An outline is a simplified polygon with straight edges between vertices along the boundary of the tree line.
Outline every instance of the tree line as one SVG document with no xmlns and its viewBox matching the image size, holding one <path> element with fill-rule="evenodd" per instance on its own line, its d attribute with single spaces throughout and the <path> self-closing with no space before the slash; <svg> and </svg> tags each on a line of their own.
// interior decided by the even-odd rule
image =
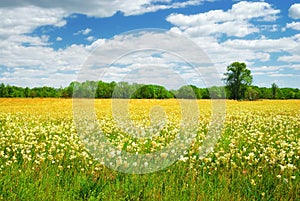
<svg viewBox="0 0 300 201">
<path fill-rule="evenodd" d="M 66 87 L 55 88 L 46 86 L 33 88 L 13 86 L 3 84 L 0 84 L 0 98 L 45 98 L 49 97 L 56 98 L 70 98 L 74 97 L 83 98 L 121 98 L 144 99 L 166 99 L 175 98 L 198 99 L 223 99 L 225 98 L 239 100 L 275 99 L 300 99 L 300 90 L 296 88 L 280 88 L 274 82 L 269 88 L 265 87 L 252 86 L 252 78 L 251 71 L 247 68 L 245 63 L 234 62 L 227 67 L 227 71 L 224 75 L 225 86 L 215 86 L 207 88 L 199 88 L 193 85 L 187 85 L 175 90 L 168 90 L 162 86 L 151 84 L 143 84 L 122 82 L 86 81 L 81 83 L 79 82 L 72 82 Z"/>
<path fill-rule="evenodd" d="M 216 86 L 208 88 L 201 88 L 191 85 L 183 86 L 176 90 L 168 90 L 162 86 L 156 85 L 130 84 L 126 82 L 122 82 L 118 83 L 114 82 L 92 81 L 80 82 L 73 82 L 68 86 L 64 88 L 40 87 L 33 88 L 12 86 L 3 84 L 0 84 L 0 98 L 45 98 L 49 97 L 56 98 L 70 98 L 74 97 L 95 98 L 113 98 L 156 99 L 184 98 L 193 99 L 228 98 L 231 99 L 235 99 L 228 87 L 218 87 Z M 264 87 L 250 86 L 243 92 L 243 96 L 239 99 L 251 100 L 264 99 L 300 99 L 300 90 L 296 88 L 279 88 L 276 84 L 268 88 Z"/>
</svg>

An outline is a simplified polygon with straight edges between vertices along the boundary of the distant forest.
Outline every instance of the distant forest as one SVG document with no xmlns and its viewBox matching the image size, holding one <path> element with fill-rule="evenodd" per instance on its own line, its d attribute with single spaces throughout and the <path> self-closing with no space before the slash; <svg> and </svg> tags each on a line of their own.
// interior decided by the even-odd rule
<svg viewBox="0 0 300 201">
<path fill-rule="evenodd" d="M 55 88 L 46 86 L 42 87 L 35 87 L 35 88 L 11 86 L 10 85 L 0 84 L 0 98 L 45 98 L 49 97 L 58 98 L 70 98 L 74 97 L 91 98 L 121 98 L 144 99 L 159 99 L 182 98 L 192 99 L 193 98 L 201 99 L 220 98 L 229 97 L 230 92 L 227 87 L 217 87 L 215 86 L 207 88 L 201 88 L 191 85 L 183 86 L 176 90 L 168 90 L 163 86 L 148 84 L 147 85 L 134 83 L 130 84 L 126 82 L 114 82 L 92 81 L 80 82 L 72 82 L 68 87 Z M 300 90 L 296 88 L 275 88 L 271 86 L 268 88 L 265 87 L 249 86 L 245 92 L 245 100 L 270 99 L 300 99 Z"/>
</svg>

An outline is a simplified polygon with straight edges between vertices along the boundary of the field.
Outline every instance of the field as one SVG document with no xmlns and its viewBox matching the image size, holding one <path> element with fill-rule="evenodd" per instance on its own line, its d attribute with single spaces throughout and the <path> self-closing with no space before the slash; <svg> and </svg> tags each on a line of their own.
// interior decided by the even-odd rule
<svg viewBox="0 0 300 201">
<path fill-rule="evenodd" d="M 84 143 L 78 134 L 78 129 L 74 123 L 72 99 L 0 99 L 0 200 L 300 200 L 300 100 L 268 100 L 248 102 L 226 101 L 226 118 L 221 137 L 216 144 L 213 151 L 204 157 L 199 156 L 199 151 L 208 131 L 211 118 L 211 100 L 198 100 L 200 115 L 197 121 L 197 130 L 189 148 L 183 152 L 175 163 L 159 170 L 145 174 L 134 174 L 113 170 L 105 165 L 109 160 L 114 162 L 113 166 L 120 170 L 127 170 L 131 163 L 122 158 L 97 158 L 85 147 Z M 111 100 L 95 100 L 95 111 L 100 128 L 111 144 L 121 151 L 143 154 L 155 152 L 161 150 L 176 138 L 182 116 L 179 104 L 176 100 L 129 100 L 130 117 L 136 127 L 146 127 L 154 121 L 149 114 L 158 114 L 154 117 L 166 116 L 170 122 L 163 124 L 160 131 L 150 138 L 144 137 L 136 137 L 126 134 L 124 126 L 120 128 L 120 122 L 115 122 L 112 113 Z M 162 158 L 170 159 L 170 153 L 162 153 Z M 146 169 L 148 164 L 143 163 Z"/>
</svg>

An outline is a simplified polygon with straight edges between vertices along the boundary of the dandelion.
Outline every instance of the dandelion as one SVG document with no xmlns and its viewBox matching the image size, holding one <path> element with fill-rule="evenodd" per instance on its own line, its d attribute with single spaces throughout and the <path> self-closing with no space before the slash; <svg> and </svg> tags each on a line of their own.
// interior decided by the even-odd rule
<svg viewBox="0 0 300 201">
<path fill-rule="evenodd" d="M 256 186 L 256 183 L 254 179 L 251 179 L 250 183 L 252 184 L 250 185 Z"/>
<path fill-rule="evenodd" d="M 168 157 L 168 153 L 162 153 L 159 155 L 163 158 L 167 158 Z"/>
</svg>

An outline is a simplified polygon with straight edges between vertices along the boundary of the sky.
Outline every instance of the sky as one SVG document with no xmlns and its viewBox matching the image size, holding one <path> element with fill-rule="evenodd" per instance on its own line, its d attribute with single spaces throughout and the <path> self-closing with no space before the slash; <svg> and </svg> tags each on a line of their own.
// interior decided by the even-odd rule
<svg viewBox="0 0 300 201">
<path fill-rule="evenodd" d="M 224 84 L 221 80 L 227 66 L 236 61 L 245 62 L 253 76 L 253 85 L 264 87 L 270 87 L 273 82 L 280 87 L 300 88 L 300 3 L 293 0 L 280 1 L 276 0 L 255 1 L 217 0 L 98 0 L 81 1 L 75 0 L 22 0 L 1 0 L 0 7 L 0 82 L 11 85 L 26 87 L 38 87 L 42 86 L 61 87 L 68 86 L 71 81 L 82 81 L 90 79 L 109 81 L 124 81 L 165 85 L 170 88 L 175 88 L 183 84 L 193 84 L 199 87 Z"/>
</svg>

